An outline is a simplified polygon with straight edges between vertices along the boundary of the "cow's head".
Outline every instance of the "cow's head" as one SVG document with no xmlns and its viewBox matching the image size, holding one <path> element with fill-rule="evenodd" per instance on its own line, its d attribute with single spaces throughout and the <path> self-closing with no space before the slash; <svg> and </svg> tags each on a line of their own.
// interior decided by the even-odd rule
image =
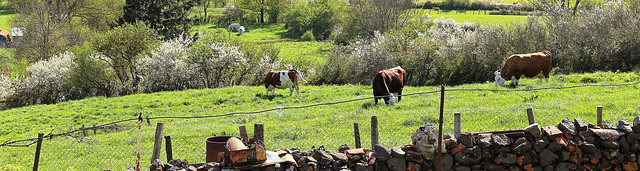
<svg viewBox="0 0 640 171">
<path fill-rule="evenodd" d="M 495 84 L 498 85 L 504 85 L 504 84 L 507 80 L 503 78 L 501 74 L 501 70 L 498 70 L 494 72 L 494 76 Z"/>
</svg>

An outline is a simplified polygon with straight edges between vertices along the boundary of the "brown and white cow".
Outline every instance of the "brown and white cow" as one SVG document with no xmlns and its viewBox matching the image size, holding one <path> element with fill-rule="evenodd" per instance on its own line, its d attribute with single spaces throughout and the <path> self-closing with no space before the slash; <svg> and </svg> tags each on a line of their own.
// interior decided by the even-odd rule
<svg viewBox="0 0 640 171">
<path fill-rule="evenodd" d="M 386 104 L 388 104 L 391 102 L 392 106 L 396 102 L 393 94 L 402 95 L 403 88 L 406 83 L 406 71 L 399 66 L 390 69 L 379 71 L 374 77 L 372 81 L 373 91 L 375 98 L 375 104 L 377 104 L 379 99 L 383 98 Z M 390 97 L 378 97 L 379 96 L 385 96 L 390 94 Z M 401 99 L 401 96 L 398 96 L 398 103 Z"/>
<path fill-rule="evenodd" d="M 267 95 L 268 95 L 269 91 L 272 91 L 272 94 L 275 94 L 275 88 L 282 89 L 290 88 L 290 95 L 292 95 L 294 88 L 298 94 L 299 92 L 298 79 L 302 79 L 301 80 L 306 82 L 299 74 L 297 70 L 293 69 L 291 69 L 287 71 L 286 70 L 282 71 L 272 71 L 268 73 L 267 74 L 264 81 L 265 86 Z"/>
<path fill-rule="evenodd" d="M 541 81 L 546 79 L 546 82 L 548 82 L 549 76 L 551 69 L 552 60 L 552 56 L 550 51 L 542 51 L 542 52 L 526 54 L 518 54 L 510 56 L 505 63 L 502 69 L 494 72 L 495 77 L 496 85 L 502 85 L 508 80 L 514 80 L 514 83 L 517 85 L 521 76 L 531 77 L 538 76 Z"/>
</svg>

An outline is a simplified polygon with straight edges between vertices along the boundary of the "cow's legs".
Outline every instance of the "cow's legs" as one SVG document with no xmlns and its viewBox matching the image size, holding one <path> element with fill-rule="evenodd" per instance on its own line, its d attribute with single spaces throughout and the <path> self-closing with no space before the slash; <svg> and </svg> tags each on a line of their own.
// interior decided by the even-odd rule
<svg viewBox="0 0 640 171">
<path fill-rule="evenodd" d="M 294 88 L 293 87 L 289 88 L 290 90 L 290 96 L 291 96 L 294 90 Z"/>
<path fill-rule="evenodd" d="M 299 94 L 299 86 L 296 85 L 295 88 L 297 94 Z"/>
<path fill-rule="evenodd" d="M 402 94 L 402 91 L 401 90 L 397 93 L 398 95 L 398 101 L 396 102 L 400 102 L 401 100 L 402 95 L 401 97 Z"/>
<path fill-rule="evenodd" d="M 379 99 L 380 98 L 374 98 L 375 102 L 375 104 L 377 104 Z"/>
</svg>

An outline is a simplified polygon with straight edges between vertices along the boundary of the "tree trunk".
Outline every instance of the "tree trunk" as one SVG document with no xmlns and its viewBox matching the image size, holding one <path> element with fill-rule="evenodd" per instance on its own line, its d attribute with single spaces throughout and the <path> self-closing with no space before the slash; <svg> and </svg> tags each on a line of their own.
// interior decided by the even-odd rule
<svg viewBox="0 0 640 171">
<path fill-rule="evenodd" d="M 264 8 L 261 8 L 260 10 L 260 14 L 259 21 L 260 23 L 264 23 Z"/>
<path fill-rule="evenodd" d="M 576 0 L 575 7 L 574 5 L 573 12 L 574 17 L 575 16 L 577 9 L 578 6 L 580 2 L 580 0 Z"/>
</svg>

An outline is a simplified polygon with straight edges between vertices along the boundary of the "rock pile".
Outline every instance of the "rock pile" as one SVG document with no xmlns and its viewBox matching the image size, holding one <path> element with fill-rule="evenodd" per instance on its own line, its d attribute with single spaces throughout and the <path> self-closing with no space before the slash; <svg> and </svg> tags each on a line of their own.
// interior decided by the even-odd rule
<svg viewBox="0 0 640 171">
<path fill-rule="evenodd" d="M 454 159 L 453 167 L 443 167 L 443 170 L 531 170 L 638 170 L 638 160 L 640 149 L 640 142 L 636 140 L 640 134 L 640 117 L 636 117 L 633 125 L 623 120 L 619 121 L 618 125 L 606 124 L 599 126 L 587 123 L 581 118 L 570 119 L 566 118 L 556 126 L 549 126 L 540 128 L 536 123 L 523 129 L 528 133 L 523 136 L 508 136 L 504 134 L 489 133 L 479 134 L 462 133 L 458 139 L 455 147 L 448 147 L 451 151 L 444 156 L 451 155 Z M 451 138 L 446 141 L 456 141 Z"/>
<path fill-rule="evenodd" d="M 464 131 L 457 139 L 449 134 L 444 135 L 441 170 L 469 171 L 474 170 L 503 171 L 540 170 L 637 170 L 640 159 L 640 117 L 635 117 L 633 124 L 623 120 L 619 121 L 617 125 L 611 124 L 597 125 L 585 122 L 582 118 L 571 119 L 565 118 L 556 126 L 539 127 L 536 123 L 515 132 L 503 131 L 473 134 Z M 318 171 L 420 171 L 435 170 L 436 159 L 434 143 L 437 147 L 437 133 L 434 138 L 435 127 L 428 124 L 416 131 L 412 136 L 413 144 L 399 147 L 388 148 L 380 145 L 375 145 L 372 150 L 364 149 L 350 149 L 347 145 L 343 145 L 336 151 L 327 150 L 323 147 L 313 148 L 304 151 L 299 149 L 285 149 L 276 151 L 278 157 L 288 156 L 293 162 L 275 164 L 253 169 L 272 171 L 295 171 L 299 170 Z M 197 167 L 191 166 L 182 160 L 172 161 L 163 165 L 159 160 L 151 166 L 151 170 L 171 170 L 210 171 L 229 170 L 216 163 L 208 163 Z"/>
</svg>

